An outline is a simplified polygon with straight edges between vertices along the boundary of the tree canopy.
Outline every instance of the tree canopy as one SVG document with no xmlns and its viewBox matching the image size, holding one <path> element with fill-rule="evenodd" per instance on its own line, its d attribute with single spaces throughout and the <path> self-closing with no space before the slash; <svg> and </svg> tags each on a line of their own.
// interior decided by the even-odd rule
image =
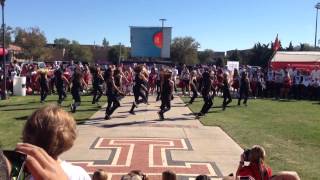
<svg viewBox="0 0 320 180">
<path fill-rule="evenodd" d="M 34 27 L 26 29 L 20 28 L 19 27 L 15 29 L 15 44 L 16 44 L 24 49 L 24 54 L 25 58 L 33 59 L 38 60 L 42 58 L 45 53 L 45 46 L 47 42 L 47 40 L 44 34 L 38 27 Z"/>
<path fill-rule="evenodd" d="M 198 48 L 200 45 L 194 38 L 190 37 L 176 37 L 178 38 L 174 38 L 172 43 L 171 46 L 171 58 L 173 62 L 180 63 L 184 64 L 191 65 L 199 63 L 198 56 Z"/>
</svg>

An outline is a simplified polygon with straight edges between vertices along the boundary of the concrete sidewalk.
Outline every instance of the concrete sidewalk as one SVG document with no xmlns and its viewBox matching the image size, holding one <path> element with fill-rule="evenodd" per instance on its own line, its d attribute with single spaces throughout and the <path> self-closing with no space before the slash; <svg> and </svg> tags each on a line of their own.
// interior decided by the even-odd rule
<svg viewBox="0 0 320 180">
<path fill-rule="evenodd" d="M 165 114 L 166 119 L 163 121 L 158 120 L 157 110 L 159 111 L 160 102 L 155 102 L 155 98 L 151 96 L 149 101 L 150 105 L 142 104 L 136 109 L 136 115 L 132 115 L 128 113 L 134 97 L 126 97 L 121 101 L 121 105 L 113 115 L 111 120 L 104 120 L 104 108 L 97 112 L 87 121 L 83 124 L 78 126 L 78 137 L 73 148 L 62 156 L 62 158 L 83 167 L 90 173 L 94 172 L 97 169 L 103 169 L 110 173 L 110 179 L 120 179 L 121 175 L 126 173 L 131 170 L 138 169 L 149 175 L 150 179 L 160 179 L 161 172 L 165 170 L 170 169 L 177 173 L 181 179 L 192 179 L 199 174 L 208 174 L 215 180 L 234 172 L 236 170 L 242 150 L 227 134 L 218 127 L 208 127 L 204 126 L 197 120 L 189 109 L 178 96 L 172 101 L 172 109 Z"/>
</svg>

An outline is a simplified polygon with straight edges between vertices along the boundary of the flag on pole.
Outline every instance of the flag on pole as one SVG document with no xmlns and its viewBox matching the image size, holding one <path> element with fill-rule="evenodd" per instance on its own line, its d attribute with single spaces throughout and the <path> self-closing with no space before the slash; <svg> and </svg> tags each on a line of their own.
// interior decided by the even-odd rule
<svg viewBox="0 0 320 180">
<path fill-rule="evenodd" d="M 276 51 L 280 48 L 280 42 L 278 38 L 278 33 L 277 35 L 273 46 L 273 50 Z"/>
</svg>

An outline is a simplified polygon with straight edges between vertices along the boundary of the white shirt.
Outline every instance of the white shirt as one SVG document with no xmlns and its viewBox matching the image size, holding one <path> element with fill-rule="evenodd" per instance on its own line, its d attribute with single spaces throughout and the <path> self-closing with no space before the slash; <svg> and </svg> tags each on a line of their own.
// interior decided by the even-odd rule
<svg viewBox="0 0 320 180">
<path fill-rule="evenodd" d="M 289 74 L 292 79 L 294 77 L 294 73 L 293 69 L 289 68 L 288 67 L 287 71 Z"/>
<path fill-rule="evenodd" d="M 65 161 L 62 161 L 60 165 L 61 165 L 62 168 L 67 175 L 69 180 L 91 180 L 90 176 L 88 174 L 82 167 L 73 165 Z"/>
<path fill-rule="evenodd" d="M 174 68 L 172 70 L 172 77 L 175 81 L 178 75 L 178 69 Z"/>
<path fill-rule="evenodd" d="M 309 86 L 311 82 L 310 77 L 311 76 L 305 76 L 304 75 L 302 84 L 307 87 Z"/>
<path fill-rule="evenodd" d="M 90 176 L 87 173 L 82 167 L 73 165 L 65 161 L 61 161 L 60 165 L 67 176 L 68 178 L 68 180 L 91 180 Z M 34 180 L 33 176 L 32 178 L 31 176 L 30 180 Z"/>
<path fill-rule="evenodd" d="M 274 79 L 274 72 L 271 70 L 269 70 L 267 74 L 267 80 L 269 81 L 273 81 Z"/>
<path fill-rule="evenodd" d="M 313 80 L 318 79 L 320 78 L 320 70 L 312 70 L 311 72 L 311 76 Z"/>
</svg>

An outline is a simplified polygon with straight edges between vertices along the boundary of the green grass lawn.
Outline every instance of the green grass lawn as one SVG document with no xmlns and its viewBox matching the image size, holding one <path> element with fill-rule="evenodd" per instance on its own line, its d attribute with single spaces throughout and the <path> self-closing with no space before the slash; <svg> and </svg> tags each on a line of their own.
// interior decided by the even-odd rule
<svg viewBox="0 0 320 180">
<path fill-rule="evenodd" d="M 305 101 L 291 101 L 291 102 L 267 100 L 249 100 L 248 107 L 238 107 L 235 100 L 229 105 L 232 106 L 224 111 L 221 110 L 222 99 L 217 97 L 214 101 L 214 106 L 206 116 L 200 119 L 204 125 L 213 126 L 219 126 L 244 148 L 251 147 L 252 145 L 259 144 L 266 148 L 267 156 L 267 162 L 275 172 L 282 170 L 290 170 L 297 171 L 302 179 L 308 180 L 313 179 L 319 179 L 320 175 L 320 106 L 317 102 Z M 202 99 L 198 98 L 195 103 L 189 106 L 193 112 L 199 112 L 203 104 Z M 184 101 L 188 101 L 190 98 L 184 98 Z"/>
<path fill-rule="evenodd" d="M 9 149 L 15 147 L 15 144 L 20 141 L 23 126 L 26 120 L 31 114 L 33 111 L 44 105 L 39 103 L 39 96 L 28 96 L 24 97 L 10 97 L 10 99 L 5 101 L 0 101 L 0 147 L 2 148 Z M 84 121 L 93 115 L 93 113 L 100 109 L 99 107 L 91 104 L 92 96 L 82 96 L 82 103 L 75 114 L 72 114 L 77 121 L 78 122 Z M 70 94 L 67 99 L 62 105 L 65 110 L 70 111 L 70 105 L 73 99 Z M 58 96 L 54 95 L 50 95 L 52 96 L 48 96 L 46 104 L 52 103 L 56 104 Z M 106 102 L 106 98 L 102 96 L 101 102 Z"/>
</svg>

